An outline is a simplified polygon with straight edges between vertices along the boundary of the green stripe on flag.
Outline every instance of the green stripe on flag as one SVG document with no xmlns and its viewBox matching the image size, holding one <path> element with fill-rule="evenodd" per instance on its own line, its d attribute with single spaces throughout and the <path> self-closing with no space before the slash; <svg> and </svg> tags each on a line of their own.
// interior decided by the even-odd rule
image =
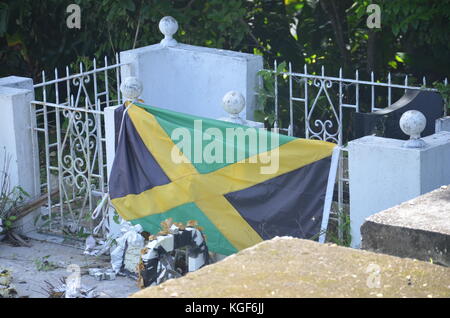
<svg viewBox="0 0 450 318">
<path fill-rule="evenodd" d="M 173 135 L 175 129 L 184 129 L 189 132 L 190 140 L 190 153 L 184 150 L 184 153 L 191 162 L 198 172 L 203 174 L 215 171 L 224 167 L 262 152 L 268 151 L 296 139 L 297 138 L 279 134 L 275 134 L 279 137 L 278 143 L 272 144 L 271 139 L 272 132 L 266 133 L 267 147 L 263 148 L 260 146 L 259 137 L 261 133 L 259 129 L 253 129 L 246 126 L 236 124 L 197 116 L 190 115 L 146 105 L 139 103 L 135 104 L 144 109 L 155 117 L 160 125 L 176 145 L 183 139 L 180 135 L 175 141 Z M 245 132 L 254 132 L 256 143 L 249 143 L 249 136 L 246 136 L 243 144 L 238 144 L 236 136 L 233 140 L 226 140 L 227 128 L 232 128 L 232 132 L 241 129 Z M 213 146 L 213 142 L 217 142 L 218 148 L 222 148 L 222 154 L 218 154 L 216 158 L 221 158 L 216 162 L 206 162 L 201 154 L 207 153 L 217 154 L 212 150 Z M 227 148 L 233 151 L 234 157 L 227 157 Z M 238 149 L 240 149 L 244 155 L 242 159 L 237 157 Z M 215 133 L 220 134 L 216 139 Z M 200 139 L 201 143 L 196 142 Z"/>
<path fill-rule="evenodd" d="M 156 214 L 137 219 L 131 220 L 130 221 L 133 225 L 140 224 L 144 230 L 152 234 L 157 234 L 161 229 L 159 224 L 169 218 L 173 218 L 173 222 L 179 222 L 186 223 L 191 220 L 197 221 L 199 226 L 203 227 L 204 231 L 203 232 L 206 236 L 206 242 L 209 250 L 224 255 L 230 255 L 237 252 L 237 250 L 223 235 L 204 213 L 199 209 L 195 203 L 191 202 L 174 208 L 160 214 Z"/>
</svg>

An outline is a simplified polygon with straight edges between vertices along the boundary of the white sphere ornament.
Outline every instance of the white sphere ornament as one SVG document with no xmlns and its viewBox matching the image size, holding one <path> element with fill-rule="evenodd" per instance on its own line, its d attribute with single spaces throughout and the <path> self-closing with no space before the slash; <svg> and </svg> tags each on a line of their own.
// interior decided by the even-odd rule
<svg viewBox="0 0 450 318">
<path fill-rule="evenodd" d="M 243 95 L 240 92 L 236 91 L 229 91 L 229 92 L 225 94 L 222 100 L 224 110 L 230 114 L 235 115 L 237 115 L 244 109 L 245 105 L 245 99 Z"/>
<path fill-rule="evenodd" d="M 165 36 L 163 40 L 161 40 L 160 44 L 165 47 L 170 47 L 175 46 L 177 45 L 177 41 L 173 38 L 173 35 L 177 32 L 178 28 L 178 24 L 177 22 L 173 17 L 169 16 L 165 16 L 160 20 L 159 25 L 159 29 L 164 35 Z"/>
<path fill-rule="evenodd" d="M 225 94 L 222 100 L 223 109 L 229 114 L 229 118 L 221 119 L 226 121 L 231 122 L 242 124 L 246 124 L 245 120 L 239 117 L 239 113 L 244 109 L 245 105 L 245 98 L 240 92 L 236 91 L 230 91 Z"/>
<path fill-rule="evenodd" d="M 137 77 L 128 77 L 121 83 L 120 88 L 120 90 L 122 94 L 122 96 L 127 100 L 135 101 L 141 94 L 143 90 L 143 88 L 142 84 Z"/>
<path fill-rule="evenodd" d="M 415 110 L 411 110 L 404 113 L 401 117 L 399 123 L 401 129 L 405 134 L 410 136 L 409 140 L 405 142 L 403 146 L 407 148 L 422 148 L 426 146 L 426 143 L 420 138 L 421 134 L 425 128 L 427 123 L 426 118 L 420 111 Z"/>
</svg>

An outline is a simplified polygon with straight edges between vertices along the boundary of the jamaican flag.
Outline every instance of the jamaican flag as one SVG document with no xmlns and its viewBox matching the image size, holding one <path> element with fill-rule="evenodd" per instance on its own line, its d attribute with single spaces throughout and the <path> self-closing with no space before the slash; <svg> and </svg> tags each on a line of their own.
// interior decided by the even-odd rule
<svg viewBox="0 0 450 318">
<path fill-rule="evenodd" d="M 119 106 L 115 111 L 116 131 L 116 153 L 110 177 L 109 190 L 112 203 L 121 217 L 133 224 L 141 224 L 146 232 L 158 233 L 161 222 L 169 218 L 176 222 L 196 221 L 204 230 L 209 250 L 222 254 L 228 255 L 275 236 L 291 236 L 309 239 L 317 236 L 321 229 L 321 223 L 326 225 L 334 180 L 334 144 L 316 140 L 301 139 L 227 122 L 189 115 L 138 103 Z"/>
</svg>

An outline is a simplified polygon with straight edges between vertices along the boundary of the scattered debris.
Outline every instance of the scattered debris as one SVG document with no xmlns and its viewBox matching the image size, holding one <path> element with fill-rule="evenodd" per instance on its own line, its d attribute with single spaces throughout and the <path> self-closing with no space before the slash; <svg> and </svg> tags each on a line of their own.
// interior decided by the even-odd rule
<svg viewBox="0 0 450 318">
<path fill-rule="evenodd" d="M 26 237 L 19 233 L 18 229 L 17 222 L 46 203 L 48 198 L 47 193 L 36 198 L 31 198 L 29 194 L 20 186 L 13 186 L 11 181 L 9 168 L 13 157 L 6 152 L 5 148 L 3 157 L 1 161 L 2 165 L 0 168 L 0 241 L 5 240 L 14 246 L 22 246 L 31 247 L 31 246 Z M 55 189 L 50 195 L 51 196 L 57 195 L 59 193 L 59 189 Z"/>
<path fill-rule="evenodd" d="M 100 271 L 102 271 L 102 269 L 100 268 L 90 268 L 88 269 L 88 273 L 90 276 L 94 276 L 95 274 L 96 273 Z"/>
<path fill-rule="evenodd" d="M 51 271 L 56 269 L 60 267 L 56 264 L 48 260 L 48 259 L 50 256 L 51 255 L 47 255 L 40 258 L 36 258 L 34 261 L 37 270 L 40 271 Z"/>
<path fill-rule="evenodd" d="M 96 298 L 99 296 L 94 287 L 90 289 L 86 289 L 85 287 L 81 286 L 67 286 L 65 278 L 60 278 L 58 285 L 53 285 L 50 281 L 45 281 L 46 287 L 42 287 L 48 296 L 48 298 Z"/>
<path fill-rule="evenodd" d="M 4 286 L 8 286 L 11 283 L 12 279 L 11 275 L 11 271 L 5 269 L 0 271 L 0 285 Z"/>
<path fill-rule="evenodd" d="M 17 292 L 14 285 L 12 283 L 11 285 L 12 279 L 12 274 L 10 270 L 4 269 L 0 269 L 0 298 L 13 298 L 17 297 Z"/>
<path fill-rule="evenodd" d="M 95 279 L 99 281 L 104 280 L 115 280 L 116 276 L 116 273 L 111 269 L 91 268 L 89 270 L 89 275 L 94 277 Z"/>
<path fill-rule="evenodd" d="M 124 266 L 124 271 L 128 273 L 132 273 L 135 279 L 136 278 L 137 280 L 138 274 L 137 268 L 140 261 L 141 255 L 142 246 L 128 246 L 125 253 L 123 268 Z"/>
<path fill-rule="evenodd" d="M 149 242 L 141 252 L 141 259 L 137 269 L 139 273 L 138 284 L 140 288 L 157 285 L 169 279 L 179 277 L 183 275 L 188 271 L 194 271 L 209 263 L 209 253 L 206 243 L 206 239 L 196 221 L 190 221 L 185 225 L 181 223 L 172 223 L 172 218 L 161 223 L 162 231 L 155 236 L 151 235 L 149 238 Z M 184 267 L 188 269 L 184 271 L 176 265 L 177 255 L 177 251 L 186 247 Z"/>
<path fill-rule="evenodd" d="M 42 206 L 47 203 L 48 197 L 47 193 L 42 195 L 36 198 L 32 199 L 27 202 L 22 204 L 16 213 L 17 219 L 20 219 L 24 217 Z M 52 197 L 57 196 L 59 193 L 59 188 L 57 188 L 51 191 L 50 196 Z"/>
<path fill-rule="evenodd" d="M 142 226 L 138 224 L 133 226 L 132 224 L 128 222 L 123 220 L 121 224 L 122 228 L 121 229 L 122 234 L 120 238 L 116 239 L 117 246 L 111 253 L 111 262 L 112 268 L 117 275 L 121 272 L 126 275 L 127 274 L 124 270 L 124 260 L 126 252 L 128 247 L 131 246 L 142 248 L 144 245 L 144 237 L 140 234 L 143 230 Z"/>
<path fill-rule="evenodd" d="M 86 239 L 85 245 L 85 249 L 84 254 L 86 254 L 90 255 L 95 248 L 96 246 L 96 242 L 95 238 L 91 235 L 89 235 Z"/>
<path fill-rule="evenodd" d="M 85 245 L 85 249 L 83 254 L 88 255 L 96 256 L 100 256 L 105 254 L 109 254 L 109 251 L 114 241 L 111 236 L 106 239 L 108 240 L 100 240 L 95 238 L 91 235 L 89 235 L 86 239 Z"/>
</svg>

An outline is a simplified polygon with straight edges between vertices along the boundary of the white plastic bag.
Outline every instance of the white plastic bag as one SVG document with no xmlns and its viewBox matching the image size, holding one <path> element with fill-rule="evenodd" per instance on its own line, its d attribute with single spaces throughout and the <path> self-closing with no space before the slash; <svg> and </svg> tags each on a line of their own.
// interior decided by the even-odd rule
<svg viewBox="0 0 450 318">
<path fill-rule="evenodd" d="M 122 234 L 117 240 L 116 238 L 117 245 L 111 253 L 111 262 L 112 268 L 116 274 L 119 272 L 123 264 L 126 244 L 127 242 L 128 246 L 143 247 L 144 245 L 144 237 L 140 234 L 143 230 L 142 226 L 138 224 L 133 226 L 132 224 L 122 219 L 121 226 L 121 230 Z"/>
</svg>

